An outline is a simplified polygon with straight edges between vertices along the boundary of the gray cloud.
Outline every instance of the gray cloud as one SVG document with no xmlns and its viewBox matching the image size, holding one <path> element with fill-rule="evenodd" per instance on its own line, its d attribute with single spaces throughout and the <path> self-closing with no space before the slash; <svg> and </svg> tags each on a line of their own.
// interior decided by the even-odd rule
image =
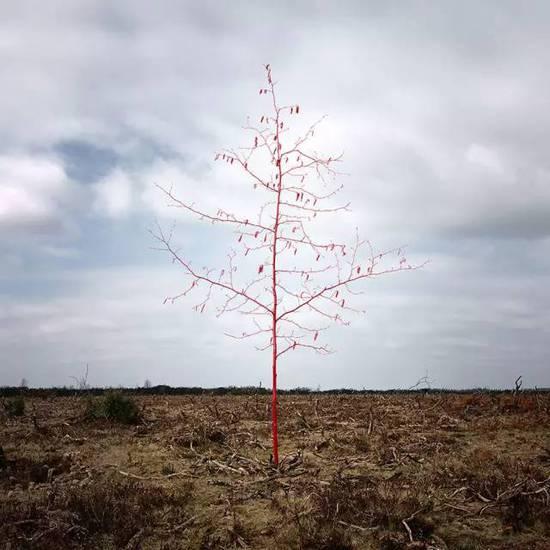
<svg viewBox="0 0 550 550">
<path fill-rule="evenodd" d="M 117 156 L 114 151 L 81 141 L 77 140 L 69 140 L 56 144 L 54 150 L 59 153 L 63 160 L 68 177 L 78 182 L 87 183 L 91 183 L 103 178 L 112 170 L 117 163 Z"/>
</svg>

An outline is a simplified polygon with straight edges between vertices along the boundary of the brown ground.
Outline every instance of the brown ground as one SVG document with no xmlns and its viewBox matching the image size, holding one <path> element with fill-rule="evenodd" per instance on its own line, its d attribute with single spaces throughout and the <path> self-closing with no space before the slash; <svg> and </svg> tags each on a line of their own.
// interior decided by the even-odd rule
<svg viewBox="0 0 550 550">
<path fill-rule="evenodd" d="M 402 548 L 473 549 L 550 549 L 550 394 L 389 395 L 317 396 L 313 394 L 281 397 L 280 424 L 282 463 L 279 472 L 270 467 L 269 397 L 265 396 L 151 396 L 135 398 L 143 409 L 143 423 L 131 426 L 84 418 L 86 397 L 26 398 L 26 415 L 12 418 L 0 412 L 0 442 L 6 458 L 0 473 L 0 548 L 132 548 L 136 549 L 223 548 L 398 549 Z"/>
</svg>

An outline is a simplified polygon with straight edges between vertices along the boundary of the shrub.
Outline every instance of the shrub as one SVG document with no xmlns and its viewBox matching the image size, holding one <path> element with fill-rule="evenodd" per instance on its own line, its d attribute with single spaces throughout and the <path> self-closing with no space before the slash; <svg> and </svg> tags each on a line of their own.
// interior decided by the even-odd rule
<svg viewBox="0 0 550 550">
<path fill-rule="evenodd" d="M 349 523 L 370 527 L 379 527 L 391 531 L 401 531 L 402 527 L 401 521 L 405 518 L 411 518 L 408 524 L 415 538 L 419 540 L 426 540 L 433 534 L 434 526 L 430 518 L 427 514 L 432 510 L 432 502 L 418 486 L 412 489 L 396 480 L 381 481 L 362 476 L 354 478 L 336 474 L 328 485 L 323 487 L 321 491 L 315 495 L 314 500 L 317 504 L 318 521 L 322 524 L 342 520 Z"/>
<path fill-rule="evenodd" d="M 49 494 L 34 492 L 24 499 L 0 499 L 0 540 L 5 541 L 1 548 L 38 548 L 46 550 L 57 550 L 61 548 L 141 548 L 141 540 L 156 526 L 165 525 L 166 521 L 173 522 L 189 519 L 189 506 L 192 495 L 192 485 L 185 485 L 177 492 L 131 480 L 105 479 L 96 479 L 93 484 L 56 490 Z M 40 544 L 23 542 L 35 538 Z M 41 537 L 46 532 L 48 537 Z"/>
<path fill-rule="evenodd" d="M 137 404 L 132 398 L 123 396 L 122 394 L 114 392 L 109 392 L 105 397 L 103 402 L 104 406 L 105 416 L 109 419 L 117 421 L 126 424 L 134 424 L 140 422 L 140 412 Z"/>
<path fill-rule="evenodd" d="M 103 418 L 124 424 L 137 424 L 141 419 L 140 409 L 134 399 L 125 396 L 117 392 L 110 392 L 100 399 L 89 398 L 86 407 L 86 417 L 96 419 Z"/>
<path fill-rule="evenodd" d="M 144 526 L 154 510 L 172 503 L 173 498 L 160 487 L 150 487 L 134 481 L 111 482 L 107 480 L 99 483 L 95 483 L 83 488 L 71 488 L 66 494 L 62 505 L 73 512 L 78 517 L 78 524 L 86 530 L 89 535 L 102 534 L 110 534 L 114 535 L 116 543 L 122 546 L 126 544 L 138 530 Z"/>
<path fill-rule="evenodd" d="M 291 496 L 286 490 L 283 498 L 276 496 L 272 499 L 272 504 L 285 518 L 285 529 L 278 530 L 274 533 L 279 547 L 286 548 L 298 548 L 302 550 L 353 550 L 354 546 L 350 535 L 332 518 L 327 518 L 317 506 L 311 509 L 305 501 Z"/>
<path fill-rule="evenodd" d="M 10 417 L 16 417 L 23 416 L 25 412 L 25 401 L 23 395 L 19 395 L 15 397 L 8 400 L 4 402 L 4 406 L 6 410 L 7 415 Z"/>
</svg>

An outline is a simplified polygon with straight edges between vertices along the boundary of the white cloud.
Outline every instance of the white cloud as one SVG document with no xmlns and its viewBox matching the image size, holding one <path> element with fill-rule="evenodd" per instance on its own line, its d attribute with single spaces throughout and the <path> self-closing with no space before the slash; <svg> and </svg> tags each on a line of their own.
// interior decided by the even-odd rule
<svg viewBox="0 0 550 550">
<path fill-rule="evenodd" d="M 129 214 L 133 205 L 133 190 L 135 185 L 130 176 L 118 169 L 116 169 L 94 186 L 96 199 L 94 205 L 95 211 L 101 216 L 105 216 L 113 218 L 122 218 Z"/>
<path fill-rule="evenodd" d="M 504 168 L 498 154 L 493 150 L 485 146 L 478 144 L 473 144 L 468 147 L 466 154 L 466 160 L 471 163 L 482 167 L 491 172 L 500 173 L 504 173 Z"/>
<path fill-rule="evenodd" d="M 0 157 L 0 225 L 6 229 L 21 229 L 44 228 L 62 223 L 62 208 L 70 193 L 69 183 L 63 168 L 58 162 L 47 158 L 26 155 Z"/>
</svg>

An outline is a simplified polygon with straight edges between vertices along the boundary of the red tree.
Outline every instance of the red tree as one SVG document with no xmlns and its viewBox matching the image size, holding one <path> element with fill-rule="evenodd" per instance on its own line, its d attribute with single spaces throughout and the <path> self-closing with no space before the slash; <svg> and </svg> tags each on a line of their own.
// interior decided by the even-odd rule
<svg viewBox="0 0 550 550">
<path fill-rule="evenodd" d="M 222 291 L 225 296 L 218 308 L 218 315 L 237 310 L 251 319 L 254 327 L 239 335 L 229 335 L 236 339 L 265 336 L 265 342 L 256 349 L 271 350 L 272 382 L 272 422 L 273 462 L 279 464 L 277 416 L 277 367 L 279 358 L 288 351 L 303 348 L 329 354 L 329 349 L 319 341 L 319 334 L 332 323 L 349 324 L 341 313 L 354 310 L 348 303 L 350 296 L 358 293 L 350 287 L 363 280 L 398 271 L 416 269 L 403 256 L 401 248 L 376 253 L 369 241 L 360 241 L 357 230 L 353 244 L 318 240 L 312 236 L 311 226 L 322 214 L 332 214 L 349 210 L 349 204 L 332 206 L 331 201 L 343 187 L 334 185 L 335 167 L 342 156 L 321 156 L 307 148 L 320 121 L 309 127 L 303 136 L 291 139 L 287 122 L 288 118 L 301 115 L 300 105 L 279 106 L 270 66 L 266 65 L 267 83 L 258 93 L 268 101 L 268 113 L 259 117 L 259 125 L 249 123 L 244 129 L 253 135 L 248 146 L 235 150 L 229 149 L 216 154 L 215 159 L 242 171 L 251 182 L 255 192 L 266 194 L 268 198 L 254 220 L 220 209 L 216 212 L 206 212 L 192 203 L 178 198 L 172 190 L 159 186 L 170 200 L 172 206 L 179 207 L 203 220 L 232 227 L 236 235 L 237 248 L 230 251 L 226 268 L 197 268 L 172 245 L 172 234 L 168 235 L 159 227 L 156 238 L 190 279 L 189 285 L 181 294 L 165 299 L 173 301 L 203 287 L 206 295 L 194 308 L 202 313 L 214 290 Z M 254 265 L 255 276 L 245 284 L 237 282 L 237 260 L 255 254 L 261 256 Z M 383 261 L 391 255 L 397 258 L 390 266 Z M 366 249 L 366 257 L 359 256 Z"/>
</svg>

